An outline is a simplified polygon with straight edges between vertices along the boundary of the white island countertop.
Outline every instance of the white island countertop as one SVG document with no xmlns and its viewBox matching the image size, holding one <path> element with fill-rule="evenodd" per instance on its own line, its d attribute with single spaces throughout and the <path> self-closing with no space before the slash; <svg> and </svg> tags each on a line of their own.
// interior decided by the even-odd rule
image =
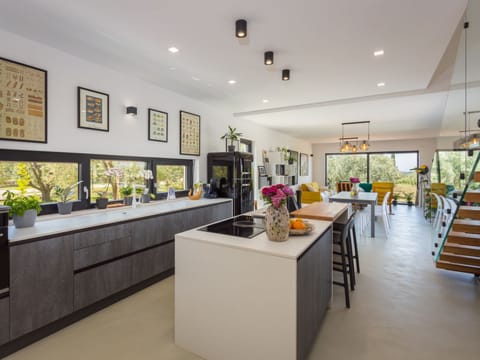
<svg viewBox="0 0 480 360">
<path fill-rule="evenodd" d="M 9 226 L 9 241 L 10 245 L 27 240 L 46 237 L 54 235 L 93 228 L 121 222 L 125 222 L 189 209 L 233 201 L 226 198 L 190 200 L 188 199 L 162 200 L 140 205 L 135 208 L 127 207 L 100 209 L 93 209 L 83 210 L 67 215 L 48 215 L 37 217 L 37 221 L 33 227 L 17 229 L 13 226 Z"/>
<path fill-rule="evenodd" d="M 314 227 L 313 231 L 306 235 L 296 236 L 290 236 L 288 240 L 283 242 L 276 242 L 268 240 L 266 233 L 264 232 L 252 238 L 246 238 L 204 231 L 196 229 L 177 234 L 174 239 L 178 240 L 185 239 L 216 244 L 219 245 L 267 254 L 269 255 L 292 259 L 297 259 L 314 243 L 316 239 L 326 231 L 333 223 L 329 221 L 308 220 Z"/>
</svg>

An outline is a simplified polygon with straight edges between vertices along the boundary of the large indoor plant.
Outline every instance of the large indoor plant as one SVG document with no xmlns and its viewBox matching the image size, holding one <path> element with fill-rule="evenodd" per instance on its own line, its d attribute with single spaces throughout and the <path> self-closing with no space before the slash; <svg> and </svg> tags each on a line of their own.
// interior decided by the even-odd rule
<svg viewBox="0 0 480 360">
<path fill-rule="evenodd" d="M 287 198 L 294 195 L 292 190 L 287 186 L 283 184 L 277 184 L 275 185 L 263 187 L 261 191 L 262 198 L 268 206 L 265 212 L 265 228 L 268 239 L 272 241 L 285 241 L 288 239 L 290 226 L 288 210 L 286 206 Z"/>
<path fill-rule="evenodd" d="M 55 195 L 59 200 L 57 204 L 59 214 L 70 214 L 72 210 L 73 203 L 71 200 L 74 194 L 77 187 L 83 180 L 82 180 L 68 186 L 64 188 L 59 185 L 56 185 L 53 190 Z"/>
<path fill-rule="evenodd" d="M 236 131 L 236 128 L 232 128 L 229 124 L 228 128 L 228 132 L 227 132 L 220 138 L 223 139 L 231 141 L 227 148 L 229 152 L 231 152 L 235 151 L 235 148 L 234 141 L 239 141 L 240 138 L 243 134 L 239 132 Z"/>
<path fill-rule="evenodd" d="M 36 220 L 37 214 L 41 211 L 40 202 L 39 198 L 33 195 L 25 195 L 23 192 L 17 193 L 8 190 L 3 193 L 3 196 L 5 196 L 4 205 L 10 207 L 9 214 L 13 217 L 13 221 L 16 228 L 20 228 L 29 227 L 33 226 Z"/>
</svg>

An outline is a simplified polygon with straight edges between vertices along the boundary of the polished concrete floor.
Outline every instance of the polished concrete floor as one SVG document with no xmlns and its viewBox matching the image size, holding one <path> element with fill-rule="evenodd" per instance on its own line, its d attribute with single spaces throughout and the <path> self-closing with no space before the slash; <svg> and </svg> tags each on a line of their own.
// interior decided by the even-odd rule
<svg viewBox="0 0 480 360">
<path fill-rule="evenodd" d="M 434 269 L 430 254 L 430 240 L 429 225 L 425 223 L 418 209 L 398 205 L 393 216 L 393 228 L 389 237 L 385 237 L 382 222 L 377 222 L 377 238 L 362 237 L 359 241 L 361 260 L 361 269 L 356 290 L 352 293 L 350 310 L 344 307 L 343 288 L 335 287 L 332 307 L 328 312 L 313 348 L 310 360 L 342 360 L 346 359 L 363 360 L 400 360 L 447 359 L 480 360 L 480 283 L 471 276 Z M 174 316 L 174 278 L 171 277 L 22 350 L 10 356 L 8 360 L 121 359 L 162 359 L 191 360 L 200 358 L 175 346 L 173 336 Z"/>
</svg>

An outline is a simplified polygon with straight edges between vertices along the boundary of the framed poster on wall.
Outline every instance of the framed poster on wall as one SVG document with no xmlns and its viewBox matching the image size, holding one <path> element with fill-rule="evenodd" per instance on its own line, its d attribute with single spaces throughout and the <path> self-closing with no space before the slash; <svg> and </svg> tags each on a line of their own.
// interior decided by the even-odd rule
<svg viewBox="0 0 480 360">
<path fill-rule="evenodd" d="M 109 95 L 104 93 L 80 87 L 78 87 L 78 127 L 83 128 L 109 132 Z"/>
<path fill-rule="evenodd" d="M 148 140 L 154 141 L 168 142 L 168 113 L 161 111 L 149 108 L 148 111 L 148 133 L 149 131 Z"/>
<path fill-rule="evenodd" d="M 308 165 L 309 165 L 308 156 L 307 154 L 301 153 L 300 156 L 300 176 L 308 176 L 309 172 Z"/>
<path fill-rule="evenodd" d="M 24 64 L 6 59 L 0 58 L 0 140 L 6 140 L 47 143 L 47 71 Z"/>
<path fill-rule="evenodd" d="M 198 115 L 183 111 L 180 111 L 180 154 L 185 155 L 191 155 L 200 156 L 200 116 Z"/>
</svg>

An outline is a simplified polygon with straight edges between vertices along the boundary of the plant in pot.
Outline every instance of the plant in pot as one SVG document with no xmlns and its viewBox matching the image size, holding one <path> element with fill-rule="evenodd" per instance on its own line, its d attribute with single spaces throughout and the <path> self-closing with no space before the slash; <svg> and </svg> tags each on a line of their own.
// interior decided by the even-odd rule
<svg viewBox="0 0 480 360">
<path fill-rule="evenodd" d="M 241 136 L 244 135 L 241 133 L 236 131 L 236 128 L 232 128 L 229 124 L 228 127 L 228 132 L 227 132 L 220 138 L 222 139 L 229 140 L 231 144 L 227 146 L 227 150 L 230 152 L 234 152 L 235 151 L 235 147 L 234 143 L 235 141 L 239 141 Z"/>
<path fill-rule="evenodd" d="M 13 217 L 13 221 L 16 228 L 22 228 L 29 227 L 33 226 L 36 220 L 37 215 L 41 210 L 40 204 L 40 200 L 36 196 L 32 195 L 24 195 L 24 193 L 15 193 L 7 189 L 3 194 L 5 198 L 4 205 L 10 207 L 9 214 Z"/>
<path fill-rule="evenodd" d="M 120 194 L 123 196 L 124 200 L 124 205 L 127 206 L 128 206 L 132 205 L 133 196 L 132 195 L 133 191 L 133 187 L 129 185 L 126 185 L 120 189 Z"/>
<path fill-rule="evenodd" d="M 289 150 L 285 147 L 277 147 L 277 152 L 280 152 L 282 157 L 284 161 L 289 163 L 290 165 L 290 154 Z M 292 165 L 293 163 L 293 156 L 292 158 Z"/>
<path fill-rule="evenodd" d="M 72 210 L 73 203 L 71 200 L 74 194 L 77 187 L 84 180 L 82 180 L 68 186 L 64 188 L 59 185 L 56 185 L 53 190 L 54 191 L 54 195 L 60 199 L 57 204 L 59 214 L 70 214 Z"/>
<path fill-rule="evenodd" d="M 399 197 L 400 199 L 400 194 L 398 193 L 394 193 L 392 197 L 393 199 L 392 204 L 395 206 L 397 206 L 398 202 Z"/>
<path fill-rule="evenodd" d="M 414 193 L 412 192 L 408 192 L 410 193 L 404 193 L 404 196 L 407 201 L 407 205 L 409 206 L 413 206 L 413 201 Z"/>
</svg>

